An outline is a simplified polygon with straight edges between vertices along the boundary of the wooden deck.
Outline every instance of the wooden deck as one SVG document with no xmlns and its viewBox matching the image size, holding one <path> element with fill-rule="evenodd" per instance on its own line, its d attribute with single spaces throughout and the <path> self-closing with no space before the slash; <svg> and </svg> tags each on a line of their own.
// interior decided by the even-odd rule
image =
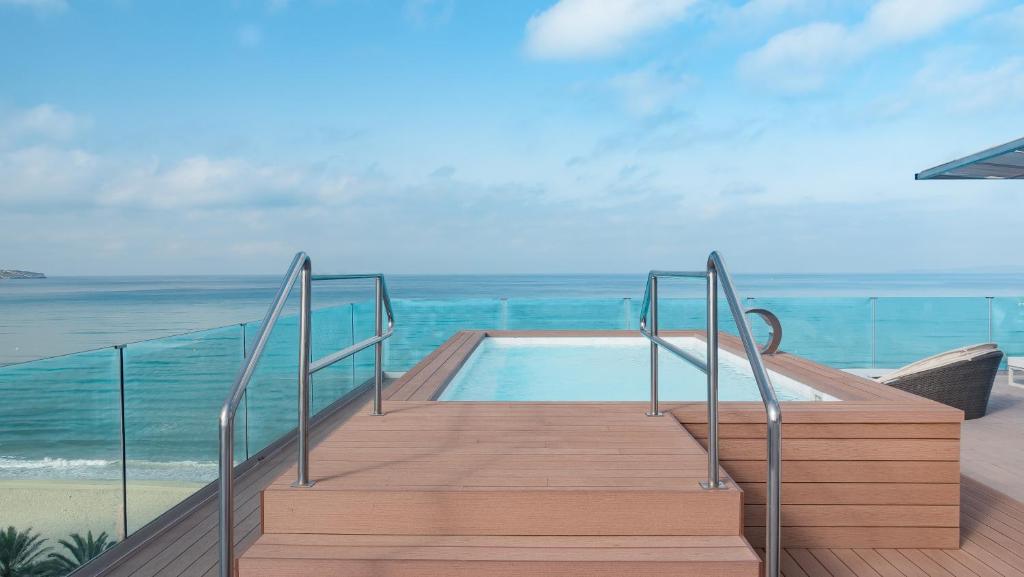
<svg viewBox="0 0 1024 577">
<path fill-rule="evenodd" d="M 1009 498 L 964 475 L 961 481 L 961 532 L 959 549 L 895 549 L 877 548 L 855 549 L 848 548 L 820 549 L 788 548 L 784 550 L 781 563 L 783 575 L 789 577 L 1024 577 L 1024 504 Z"/>
<path fill-rule="evenodd" d="M 989 402 L 988 413 L 985 417 L 964 422 L 962 435 L 961 466 L 964 473 L 981 482 L 1019 501 L 1024 501 L 1024 387 L 1008 385 L 1006 372 L 1001 372 L 998 376 Z"/>
<path fill-rule="evenodd" d="M 706 453 L 674 418 L 647 418 L 640 403 L 449 403 L 391 400 L 382 418 L 359 413 L 333 432 L 311 453 L 313 488 L 292 488 L 293 472 L 286 472 L 263 492 L 263 534 L 239 560 L 240 577 L 283 575 L 503 575 L 757 576 L 760 561 L 742 537 L 742 492 L 731 482 L 724 490 L 704 491 L 698 483 L 706 477 Z"/>
<path fill-rule="evenodd" d="M 934 576 L 1024 577 L 1024 503 L 990 488 L 998 485 L 1004 492 L 1023 491 L 1024 457 L 1019 440 L 1024 416 L 1024 392 L 999 384 L 993 396 L 991 415 L 965 424 L 962 433 L 964 477 L 951 477 L 950 486 L 959 492 L 960 547 L 941 548 L 829 547 L 788 546 L 783 553 L 783 573 L 788 577 L 894 577 Z M 216 570 L 216 507 L 210 500 L 167 520 L 128 556 L 115 549 L 105 556 L 108 564 L 89 566 L 75 575 L 110 575 L 213 576 Z M 386 408 L 395 406 L 399 400 L 426 401 L 435 397 L 486 333 L 474 330 L 446 343 L 386 390 Z M 284 447 L 240 476 L 236 515 L 239 552 L 246 551 L 259 535 L 258 526 L 263 510 L 258 496 L 293 465 L 294 447 Z M 883 389 L 791 355 L 771 357 L 768 367 L 832 393 L 829 386 L 865 401 L 899 401 Z M 408 540 L 382 544 L 404 548 L 429 546 L 439 564 L 421 575 L 457 575 L 454 563 L 437 558 L 443 546 L 470 547 L 490 559 L 512 561 L 522 554 L 515 543 L 493 541 L 489 535 L 468 541 L 432 534 L 430 544 Z M 612 547 L 621 552 L 639 544 L 634 536 L 551 542 L 546 545 L 567 548 L 571 545 L 600 549 Z M 313 441 L 323 439 L 362 410 L 366 398 L 341 409 L 314 430 Z M 445 422 L 406 423 L 407 427 L 425 430 L 435 440 L 445 433 L 466 438 L 458 419 Z M 402 484 L 417 470 L 415 451 L 406 446 L 408 453 L 392 470 Z M 759 476 L 750 481 L 738 477 L 747 503 L 758 503 Z M 677 546 L 664 538 L 640 537 L 647 546 L 658 549 Z M 876 500 L 885 498 L 884 483 L 870 489 L 850 487 Z M 492 482 L 494 475 L 469 477 L 473 491 L 485 491 L 480 483 Z M 388 482 L 387 478 L 365 469 L 361 482 Z M 353 547 L 355 542 L 324 541 L 317 547 Z M 786 428 L 786 440 L 799 438 L 801 426 Z M 345 446 L 346 451 L 371 452 L 379 447 Z M 794 460 L 785 471 L 790 474 L 805 466 Z M 929 426 L 933 431 L 918 435 L 933 439 L 937 430 L 947 426 Z M 503 455 L 501 459 L 511 464 L 523 455 Z M 845 430 L 830 425 L 831 432 L 840 438 Z M 586 575 L 600 575 L 601 561 Z M 544 475 L 545 485 L 563 476 Z M 454 482 L 443 475 L 426 481 Z M 666 555 L 668 551 L 644 551 L 645 555 Z M 913 471 L 906 470 L 902 481 L 912 480 Z M 702 464 L 688 475 L 702 476 Z M 321 464 L 314 459 L 312 469 L 315 477 Z M 858 469 L 874 475 L 863 464 L 882 461 L 865 461 Z M 534 474 L 529 481 L 539 485 L 541 476 Z M 281 545 L 288 545 L 286 536 L 278 536 Z M 915 499 L 929 499 L 929 490 Z M 700 438 L 700 430 L 694 429 L 694 437 Z M 692 540 L 683 545 L 698 546 Z M 614 475 L 595 478 L 615 479 Z M 537 542 L 517 544 L 535 546 Z"/>
</svg>

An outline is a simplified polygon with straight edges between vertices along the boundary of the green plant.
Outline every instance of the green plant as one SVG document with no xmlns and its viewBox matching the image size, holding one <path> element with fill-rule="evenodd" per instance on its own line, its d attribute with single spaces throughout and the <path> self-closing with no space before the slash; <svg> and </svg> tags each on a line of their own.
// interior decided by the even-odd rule
<svg viewBox="0 0 1024 577">
<path fill-rule="evenodd" d="M 0 577 L 35 577 L 43 574 L 48 571 L 45 563 L 40 563 L 39 558 L 50 549 L 44 545 L 46 541 L 39 534 L 33 533 L 31 528 L 24 531 L 17 531 L 12 525 L 5 530 L 0 530 Z"/>
<path fill-rule="evenodd" d="M 70 554 L 50 553 L 47 562 L 47 569 L 51 575 L 65 575 L 76 569 L 116 544 L 116 541 L 110 540 L 106 532 L 101 532 L 95 539 L 90 529 L 85 538 L 76 532 L 70 536 L 70 541 L 62 539 L 58 541 Z"/>
</svg>

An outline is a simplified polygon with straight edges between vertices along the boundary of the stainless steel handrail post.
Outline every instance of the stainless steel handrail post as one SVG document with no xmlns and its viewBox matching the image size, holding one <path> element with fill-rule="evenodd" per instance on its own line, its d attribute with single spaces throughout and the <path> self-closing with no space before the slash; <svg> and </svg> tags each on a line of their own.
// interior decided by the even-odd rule
<svg viewBox="0 0 1024 577">
<path fill-rule="evenodd" d="M 269 341 L 270 335 L 286 303 L 289 292 L 309 260 L 305 252 L 296 254 L 283 281 L 278 290 L 273 301 L 264 318 L 251 350 L 243 362 L 239 373 L 221 409 L 219 416 L 219 477 L 218 481 L 219 497 L 219 577 L 232 577 L 234 573 L 234 426 L 236 412 L 264 349 Z"/>
<path fill-rule="evenodd" d="M 298 386 L 298 426 L 297 435 L 298 453 L 297 478 L 293 486 L 298 487 L 309 487 L 313 485 L 309 476 L 309 460 L 308 433 L 310 413 L 310 395 L 311 375 L 310 371 L 311 353 L 311 261 L 307 258 L 302 268 L 300 280 L 301 284 L 300 293 Z"/>
<path fill-rule="evenodd" d="M 656 377 L 656 364 L 657 354 L 654 347 L 662 347 L 708 375 L 708 450 L 709 466 L 707 483 L 701 482 L 702 487 L 715 488 L 727 486 L 720 478 L 718 463 L 718 344 L 719 338 L 717 304 L 719 285 L 724 294 L 737 328 L 765 409 L 767 438 L 767 461 L 765 571 L 766 577 L 779 577 L 781 546 L 781 435 L 782 431 L 781 410 L 759 348 L 755 340 L 740 299 L 720 255 L 715 251 L 709 255 L 706 271 L 650 271 L 640 312 L 640 333 L 652 342 L 652 377 Z M 656 310 L 657 280 L 659 276 L 682 278 L 705 278 L 708 284 L 707 301 L 708 311 L 707 358 L 703 359 L 657 335 Z M 652 393 L 656 391 L 656 380 L 652 379 Z M 652 403 L 657 397 L 652 394 Z"/>
<path fill-rule="evenodd" d="M 735 322 L 765 408 L 767 428 L 767 455 L 766 520 L 765 573 L 766 577 L 778 577 L 780 573 L 781 535 L 781 465 L 782 420 L 781 409 L 761 354 L 735 288 L 722 258 L 717 252 L 712 252 L 709 258 L 709 270 L 713 269 L 718 273 L 718 277 Z"/>
<path fill-rule="evenodd" d="M 233 453 L 233 435 L 234 413 L 225 411 L 221 413 L 220 428 L 220 457 L 221 461 L 218 485 L 220 499 L 219 516 L 219 577 L 232 577 L 234 573 L 234 556 L 233 552 L 234 532 L 233 524 L 234 520 L 234 470 L 233 461 L 230 457 Z M 229 457 L 225 466 L 225 453 Z"/>
<path fill-rule="evenodd" d="M 708 443 L 707 447 L 708 461 L 708 481 L 701 485 L 706 489 L 717 489 L 724 488 L 725 484 L 720 480 L 718 448 L 719 444 L 719 422 L 718 383 L 719 377 L 718 348 L 719 334 L 718 311 L 718 272 L 709 261 L 707 271 L 707 303 L 707 330 L 706 334 L 707 392 Z"/>
<path fill-rule="evenodd" d="M 383 334 L 383 305 L 384 301 L 383 290 L 383 277 L 375 277 L 375 310 L 374 314 L 375 322 L 375 335 L 379 339 L 375 346 L 374 398 L 372 415 L 377 416 L 383 415 L 382 404 L 383 370 L 382 362 L 383 360 L 383 340 L 381 339 Z"/>
<path fill-rule="evenodd" d="M 298 474 L 295 486 L 307 487 L 313 484 L 309 477 L 308 457 L 309 453 L 308 433 L 310 417 L 310 399 L 312 375 L 377 344 L 377 384 L 378 406 L 382 380 L 381 343 L 394 333 L 394 315 L 384 279 L 382 274 L 360 274 L 312 276 L 311 259 L 304 253 L 299 251 L 295 256 L 261 324 L 251 349 L 243 352 L 243 361 L 235 381 L 219 413 L 219 537 L 218 547 L 219 561 L 218 576 L 223 577 L 234 577 L 234 427 L 236 413 L 243 399 L 247 399 L 246 391 L 292 289 L 297 281 L 301 280 L 299 328 L 298 397 L 298 424 L 296 431 L 298 450 Z M 312 360 L 312 320 L 311 285 L 314 280 L 343 280 L 375 278 L 377 282 L 377 312 L 376 335 L 316 360 Z M 381 330 L 381 309 L 387 314 L 387 330 Z M 243 344 L 245 339 L 243 323 Z"/>
<path fill-rule="evenodd" d="M 650 344 L 650 408 L 646 415 L 649 416 L 663 416 L 659 409 L 659 365 L 658 361 L 659 353 L 659 345 L 653 341 Z M 656 339 L 658 335 L 658 277 L 653 275 L 649 278 L 650 294 L 650 327 L 651 333 Z"/>
</svg>

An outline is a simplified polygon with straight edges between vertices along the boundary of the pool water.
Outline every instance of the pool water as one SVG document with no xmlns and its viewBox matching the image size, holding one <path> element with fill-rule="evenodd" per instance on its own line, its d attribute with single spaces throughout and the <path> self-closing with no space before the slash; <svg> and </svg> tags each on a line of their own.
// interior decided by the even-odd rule
<svg viewBox="0 0 1024 577">
<path fill-rule="evenodd" d="M 521 337 L 505 338 L 489 337 L 484 339 L 445 389 L 440 397 L 441 401 L 642 401 L 650 399 L 650 343 L 642 337 L 559 337 L 543 338 Z M 660 398 L 664 401 L 706 401 L 707 377 L 701 370 L 663 350 L 659 359 L 659 378 Z M 724 350 L 719 353 L 719 399 L 723 401 L 760 401 L 760 395 L 747 360 Z M 770 378 L 780 401 L 832 401 L 837 399 L 798 381 L 770 371 Z M 693 337 L 673 337 L 667 339 L 703 360 L 706 356 L 706 344 Z"/>
</svg>

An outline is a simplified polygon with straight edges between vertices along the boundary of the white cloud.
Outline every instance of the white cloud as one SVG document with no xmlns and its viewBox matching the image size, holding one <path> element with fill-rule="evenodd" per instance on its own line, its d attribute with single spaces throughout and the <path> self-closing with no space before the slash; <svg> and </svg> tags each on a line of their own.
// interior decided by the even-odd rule
<svg viewBox="0 0 1024 577">
<path fill-rule="evenodd" d="M 266 5 L 268 10 L 273 11 L 280 11 L 286 9 L 290 4 L 292 0 L 266 0 Z"/>
<path fill-rule="evenodd" d="M 0 123 L 0 142 L 30 137 L 64 141 L 73 138 L 87 122 L 71 113 L 49 104 L 42 104 L 32 108 L 15 112 L 6 119 Z"/>
<path fill-rule="evenodd" d="M 971 112 L 1002 107 L 1019 108 L 1024 102 L 1024 57 L 1014 56 L 998 61 L 989 67 L 981 68 L 971 67 L 964 58 L 946 55 L 936 55 L 914 76 L 914 87 L 931 95 L 937 95 L 945 100 L 949 108 L 958 112 Z"/>
<path fill-rule="evenodd" d="M 530 18 L 526 26 L 525 50 L 530 56 L 543 59 L 562 59 L 587 58 L 613 54 L 622 50 L 632 41 L 645 34 L 671 25 L 681 20 L 696 0 L 561 0 L 553 6 Z"/>
<path fill-rule="evenodd" d="M 666 70 L 655 65 L 648 65 L 642 68 L 615 76 L 610 81 L 611 87 L 622 95 L 627 111 L 637 116 L 644 117 L 657 115 L 672 110 L 682 96 L 695 82 L 694 78 Z"/>
<path fill-rule="evenodd" d="M 41 12 L 58 12 L 68 9 L 68 4 L 66 0 L 0 0 L 0 6 L 9 6 L 29 8 Z"/>
<path fill-rule="evenodd" d="M 840 24 L 820 22 L 788 30 L 773 37 L 763 46 L 754 52 L 744 55 L 740 62 L 740 71 L 744 76 L 767 83 L 776 88 L 786 92 L 803 92 L 818 89 L 824 84 L 830 65 L 846 63 L 850 57 L 846 40 L 849 32 Z"/>
<path fill-rule="evenodd" d="M 93 207 L 195 211 L 227 207 L 266 210 L 284 206 L 329 207 L 350 201 L 358 195 L 359 180 L 331 161 L 297 165 L 254 162 L 236 158 L 214 158 L 198 155 L 171 162 L 104 156 L 81 148 L 73 141 L 85 121 L 52 105 L 43 104 L 26 110 L 14 111 L 0 117 L 0 195 L 0 207 L 12 211 L 61 210 Z"/>
<path fill-rule="evenodd" d="M 88 152 L 78 149 L 65 149 L 44 145 L 36 145 L 0 152 L 0 182 L 4 183 L 0 191 L 0 205 L 10 209 L 36 208 L 40 206 L 59 205 L 71 208 L 94 203 L 88 194 L 99 178 L 100 159 Z"/>
<path fill-rule="evenodd" d="M 743 56 L 739 65 L 740 73 L 750 79 L 786 92 L 805 92 L 821 88 L 835 68 L 846 66 L 888 46 L 914 41 L 931 35 L 981 8 L 986 0 L 880 0 L 872 6 L 863 21 L 853 26 L 830 22 L 816 22 L 784 31 L 772 37 L 760 48 Z"/>
<path fill-rule="evenodd" d="M 148 165 L 124 168 L 111 175 L 98 192 L 97 203 L 108 206 L 127 206 L 160 209 L 215 209 L 225 207 L 245 207 L 257 210 L 291 206 L 317 206 L 334 205 L 351 199 L 355 196 L 352 177 L 310 166 L 291 166 L 271 164 L 259 164 L 240 159 L 218 159 L 205 156 L 194 156 L 166 166 L 154 161 Z"/>
</svg>

